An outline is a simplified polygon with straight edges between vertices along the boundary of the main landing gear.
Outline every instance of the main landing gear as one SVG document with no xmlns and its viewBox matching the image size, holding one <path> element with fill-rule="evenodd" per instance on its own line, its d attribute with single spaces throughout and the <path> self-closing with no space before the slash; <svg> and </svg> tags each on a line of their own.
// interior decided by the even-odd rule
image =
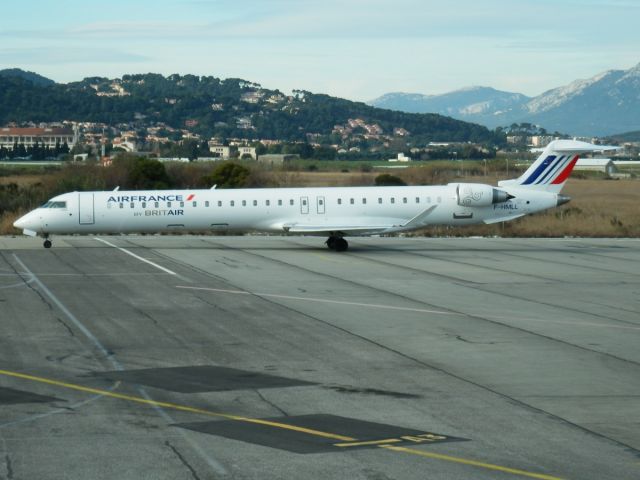
<svg viewBox="0 0 640 480">
<path fill-rule="evenodd" d="M 52 242 L 49 238 L 48 234 L 44 236 L 45 239 L 43 243 L 44 248 L 48 249 L 51 248 L 52 244 Z"/>
<path fill-rule="evenodd" d="M 348 248 L 348 243 L 343 237 L 331 235 L 326 242 L 329 249 L 339 252 L 346 251 Z"/>
</svg>

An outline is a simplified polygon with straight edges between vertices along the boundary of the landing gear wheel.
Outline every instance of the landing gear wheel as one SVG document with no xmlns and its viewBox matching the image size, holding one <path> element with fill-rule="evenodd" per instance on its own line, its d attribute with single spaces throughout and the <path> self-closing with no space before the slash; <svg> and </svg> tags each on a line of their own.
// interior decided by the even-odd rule
<svg viewBox="0 0 640 480">
<path fill-rule="evenodd" d="M 326 242 L 329 249 L 339 252 L 346 251 L 348 248 L 348 242 L 344 238 L 336 236 L 330 236 Z"/>
<path fill-rule="evenodd" d="M 43 243 L 44 248 L 51 248 L 52 244 L 51 240 L 47 239 L 45 239 Z"/>
</svg>

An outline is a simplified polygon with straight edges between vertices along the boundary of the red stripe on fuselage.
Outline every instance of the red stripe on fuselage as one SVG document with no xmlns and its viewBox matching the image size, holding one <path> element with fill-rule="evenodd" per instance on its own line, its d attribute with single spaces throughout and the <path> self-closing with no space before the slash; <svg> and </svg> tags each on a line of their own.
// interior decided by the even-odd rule
<svg viewBox="0 0 640 480">
<path fill-rule="evenodd" d="M 190 201 L 195 197 L 195 194 L 190 194 L 187 198 L 187 199 L 185 200 Z"/>
<path fill-rule="evenodd" d="M 579 156 L 577 154 L 553 182 L 550 183 L 555 184 L 559 184 L 563 183 L 567 180 L 571 173 L 574 167 L 578 160 Z"/>
</svg>

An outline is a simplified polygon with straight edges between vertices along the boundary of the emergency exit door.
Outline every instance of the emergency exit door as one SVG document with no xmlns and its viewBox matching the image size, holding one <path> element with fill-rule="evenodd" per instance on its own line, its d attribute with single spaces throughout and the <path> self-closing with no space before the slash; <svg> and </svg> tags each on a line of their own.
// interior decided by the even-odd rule
<svg viewBox="0 0 640 480">
<path fill-rule="evenodd" d="M 79 192 L 79 224 L 84 225 L 89 225 L 95 223 L 94 211 L 94 193 L 86 192 Z"/>
<path fill-rule="evenodd" d="M 308 197 L 304 196 L 300 197 L 300 201 L 301 213 L 304 214 L 309 214 L 309 202 Z"/>
</svg>

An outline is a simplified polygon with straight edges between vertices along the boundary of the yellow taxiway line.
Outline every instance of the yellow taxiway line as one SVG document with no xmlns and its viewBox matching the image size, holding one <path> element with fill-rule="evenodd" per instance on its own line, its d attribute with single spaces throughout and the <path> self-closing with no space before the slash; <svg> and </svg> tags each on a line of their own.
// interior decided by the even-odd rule
<svg viewBox="0 0 640 480">
<path fill-rule="evenodd" d="M 544 480 L 562 480 L 561 478 L 548 475 L 535 473 L 517 469 L 497 465 L 464 458 L 419 450 L 404 447 L 389 445 L 381 445 L 378 447 L 394 451 L 412 454 L 424 457 L 458 463 L 511 474 L 532 478 Z"/>
<path fill-rule="evenodd" d="M 395 439 L 367 442 L 359 442 L 356 438 L 278 422 L 234 415 L 211 411 L 199 408 L 168 402 L 163 402 L 136 396 L 100 389 L 33 375 L 0 369 L 0 375 L 36 382 L 87 393 L 95 394 L 131 402 L 191 413 L 268 426 L 281 429 L 295 431 L 319 437 L 340 441 L 345 443 L 333 445 L 340 447 L 374 445 L 387 450 L 417 455 L 423 457 L 447 461 L 520 476 L 544 480 L 563 480 L 558 477 L 521 470 L 463 458 L 392 445 L 389 443 L 397 443 Z"/>
</svg>

